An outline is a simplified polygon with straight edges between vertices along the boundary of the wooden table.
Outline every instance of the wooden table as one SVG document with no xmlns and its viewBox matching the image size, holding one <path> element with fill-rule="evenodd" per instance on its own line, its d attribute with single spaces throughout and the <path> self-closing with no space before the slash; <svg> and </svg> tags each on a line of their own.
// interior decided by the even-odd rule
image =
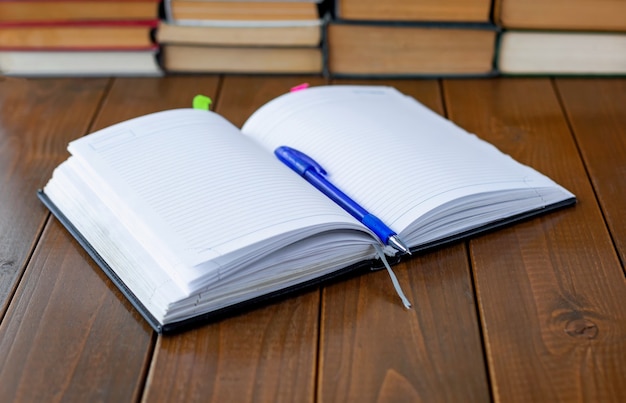
<svg viewBox="0 0 626 403">
<path fill-rule="evenodd" d="M 128 402 L 133 401 L 295 402 L 440 401 L 550 401 L 626 402 L 626 113 L 626 79 L 566 79 L 528 78 L 380 81 L 394 85 L 518 159 L 555 179 L 578 196 L 578 205 L 415 258 L 395 270 L 415 308 L 403 310 L 384 270 L 357 277 L 177 335 L 164 337 L 155 334 L 34 195 L 46 183 L 54 167 L 67 157 L 66 144 L 73 139 L 116 122 L 154 111 L 187 106 L 198 92 L 213 97 L 215 110 L 238 125 L 258 106 L 299 83 L 324 84 L 319 77 L 182 76 L 161 78 L 0 80 L 0 401 Z"/>
</svg>

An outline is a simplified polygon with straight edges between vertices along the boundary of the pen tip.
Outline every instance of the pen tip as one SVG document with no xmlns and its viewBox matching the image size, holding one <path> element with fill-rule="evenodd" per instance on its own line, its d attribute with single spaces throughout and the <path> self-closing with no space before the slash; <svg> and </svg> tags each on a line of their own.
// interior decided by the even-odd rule
<svg viewBox="0 0 626 403">
<path fill-rule="evenodd" d="M 388 238 L 388 245 L 392 246 L 395 249 L 403 253 L 404 254 L 411 254 L 409 247 L 396 235 L 394 235 Z"/>
</svg>

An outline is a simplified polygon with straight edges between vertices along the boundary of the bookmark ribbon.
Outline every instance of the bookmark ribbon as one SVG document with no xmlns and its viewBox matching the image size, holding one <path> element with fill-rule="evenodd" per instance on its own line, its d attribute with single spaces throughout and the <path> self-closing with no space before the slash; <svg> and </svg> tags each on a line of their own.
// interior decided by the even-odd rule
<svg viewBox="0 0 626 403">
<path fill-rule="evenodd" d="M 398 280 L 396 276 L 388 262 L 385 256 L 383 249 L 378 245 L 374 245 L 378 255 L 382 261 L 391 279 L 393 285 L 396 292 L 400 298 L 403 304 L 406 309 L 410 309 L 412 306 L 410 302 L 402 290 Z"/>
</svg>

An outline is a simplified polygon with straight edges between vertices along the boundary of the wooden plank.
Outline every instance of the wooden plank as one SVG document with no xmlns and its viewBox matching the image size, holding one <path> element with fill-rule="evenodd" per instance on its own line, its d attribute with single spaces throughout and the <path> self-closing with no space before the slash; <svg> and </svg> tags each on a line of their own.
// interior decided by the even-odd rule
<svg viewBox="0 0 626 403">
<path fill-rule="evenodd" d="M 151 350 L 151 330 L 92 262 L 89 257 L 56 220 L 52 220 L 44 232 L 43 237 L 0 329 L 0 355 L 5 358 L 0 371 L 0 395 L 8 401 L 129 401 L 137 395 L 147 355 Z"/>
<path fill-rule="evenodd" d="M 394 270 L 405 292 L 415 307 L 405 311 L 385 270 L 372 273 L 324 288 L 321 324 L 319 391 L 319 401 L 489 401 L 489 390 L 465 244 L 458 244 L 438 251 L 415 257 L 405 263 L 396 266 Z M 338 81 L 337 83 L 376 83 L 393 85 L 406 94 L 411 95 L 439 113 L 443 112 L 438 81 Z"/>
<path fill-rule="evenodd" d="M 622 271 L 577 149 L 549 79 L 498 79 L 481 81 L 453 80 L 444 82 L 444 91 L 450 116 L 455 122 L 486 139 L 508 154 L 548 175 L 576 194 L 579 199 L 578 206 L 534 219 L 471 241 L 470 249 L 494 397 L 496 401 L 626 401 L 626 390 L 623 386 L 626 369 L 626 285 Z"/>
<path fill-rule="evenodd" d="M 622 266 L 626 266 L 626 194 L 626 79 L 557 79 L 556 84 L 584 160 L 598 199 L 622 262 Z"/>
<path fill-rule="evenodd" d="M 182 75 L 162 78 L 117 78 L 109 95 L 104 101 L 102 107 L 102 113 L 98 115 L 92 130 L 103 128 L 124 120 L 150 113 L 170 109 L 192 107 L 193 97 L 198 94 L 205 95 L 215 99 L 217 95 L 219 84 L 219 77 L 215 75 Z"/>
<path fill-rule="evenodd" d="M 84 80 L 38 80 L 8 79 L 0 81 L 0 286 L 0 319 L 4 313 L 43 225 L 48 213 L 36 197 L 36 190 L 46 182 L 54 166 L 66 155 L 65 148 L 68 141 L 84 133 L 88 126 L 107 85 L 107 80 L 98 79 Z"/>
<path fill-rule="evenodd" d="M 311 76 L 296 76 L 269 78 L 271 77 L 245 77 L 227 77 L 224 83 L 216 110 L 223 116 L 237 126 L 241 127 L 247 118 L 251 116 L 254 111 L 264 104 L 276 97 L 288 91 L 293 87 L 303 84 L 308 84 L 313 86 L 326 84 L 326 81 L 319 77 Z"/>
<path fill-rule="evenodd" d="M 214 402 L 237 401 L 305 402 L 313 400 L 316 363 L 316 350 L 318 335 L 319 291 L 313 291 L 234 317 L 230 318 L 178 335 L 159 338 L 148 380 L 144 397 L 145 402 L 158 401 Z M 256 108 L 304 81 L 309 81 L 314 85 L 322 83 L 321 79 L 293 77 L 251 77 L 236 76 L 225 78 L 215 110 L 239 126 Z"/>
<path fill-rule="evenodd" d="M 43 401 L 57 400 L 78 401 L 131 401 L 137 399 L 141 391 L 154 341 L 152 330 L 57 221 L 52 219 L 47 226 L 0 330 L 0 356 L 5 357 L 0 373 L 0 396 L 8 400 Z M 181 106 L 183 98 L 188 106 L 197 89 L 205 86 L 209 95 L 214 96 L 218 82 L 216 77 L 200 79 L 182 78 L 116 80 L 95 125 L 100 127 L 120 120 L 169 107 Z M 50 118 L 51 137 L 65 135 L 56 131 L 61 127 L 49 113 L 45 113 Z M 68 126 L 81 123 L 80 116 L 62 116 Z M 26 161 L 38 172 L 37 160 Z M 67 96 L 73 95 L 70 86 L 64 90 Z M 74 130 L 74 138 L 84 133 Z M 77 81 L 74 85 L 80 90 L 81 81 Z M 46 178 L 41 178 L 41 184 L 45 183 Z"/>
<path fill-rule="evenodd" d="M 179 335 L 159 337 L 144 396 L 146 402 L 169 402 L 174 401 L 197 402 L 251 401 L 286 402 L 307 402 L 312 400 L 316 361 L 316 348 L 318 331 L 319 292 L 315 290 L 238 316 L 225 319 Z"/>
</svg>

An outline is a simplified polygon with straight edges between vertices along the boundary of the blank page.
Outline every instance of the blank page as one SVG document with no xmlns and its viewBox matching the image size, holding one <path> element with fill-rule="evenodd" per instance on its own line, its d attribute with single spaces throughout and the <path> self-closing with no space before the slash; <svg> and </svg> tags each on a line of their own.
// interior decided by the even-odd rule
<svg viewBox="0 0 626 403">
<path fill-rule="evenodd" d="M 242 135 L 238 129 L 218 115 L 206 111 L 181 109 L 144 116 L 113 126 L 72 142 L 68 148 L 84 169 L 80 173 L 99 196 L 138 239 L 140 243 L 163 263 L 168 264 L 173 273 L 188 283 L 201 276 L 206 276 L 207 262 L 231 254 L 262 252 L 265 241 L 273 238 L 274 247 L 306 237 L 322 226 L 327 229 L 337 227 L 363 229 L 362 225 L 305 183 L 274 158 Z M 219 277 L 222 267 L 215 263 L 215 275 Z M 228 264 L 227 260 L 221 259 L 219 264 Z M 200 269 L 191 267 L 204 264 Z"/>
<path fill-rule="evenodd" d="M 559 197 L 573 197 L 569 193 L 538 172 L 515 161 L 492 146 L 428 109 L 415 100 L 390 87 L 370 86 L 328 86 L 312 88 L 284 95 L 269 103 L 252 115 L 242 128 L 244 134 L 254 139 L 269 152 L 282 145 L 290 146 L 306 153 L 322 165 L 329 174 L 329 179 L 368 210 L 400 233 L 412 223 L 436 207 L 465 196 L 511 189 L 525 189 L 535 194 L 531 188 L 559 188 Z"/>
</svg>

